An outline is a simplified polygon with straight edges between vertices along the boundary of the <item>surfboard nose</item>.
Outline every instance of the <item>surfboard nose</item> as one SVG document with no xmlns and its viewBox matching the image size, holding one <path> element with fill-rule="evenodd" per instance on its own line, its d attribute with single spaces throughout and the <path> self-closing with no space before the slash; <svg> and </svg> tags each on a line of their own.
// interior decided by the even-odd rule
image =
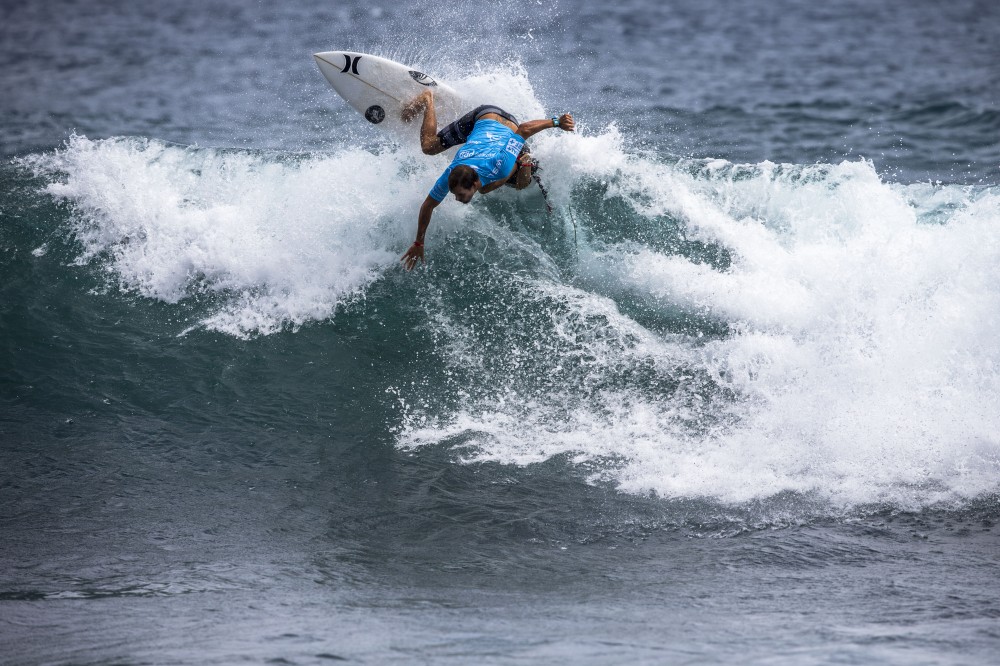
<svg viewBox="0 0 1000 666">
<path fill-rule="evenodd" d="M 313 56 L 319 61 L 326 62 L 332 66 L 336 66 L 342 68 L 344 63 L 344 59 L 348 53 L 341 51 L 328 51 L 326 52 L 322 52 L 314 53 Z"/>
<path fill-rule="evenodd" d="M 321 72 L 328 81 L 333 84 L 335 80 L 335 76 L 343 72 L 345 68 L 349 68 L 350 64 L 350 55 L 341 51 L 330 51 L 326 52 L 313 53 L 313 56 Z"/>
</svg>

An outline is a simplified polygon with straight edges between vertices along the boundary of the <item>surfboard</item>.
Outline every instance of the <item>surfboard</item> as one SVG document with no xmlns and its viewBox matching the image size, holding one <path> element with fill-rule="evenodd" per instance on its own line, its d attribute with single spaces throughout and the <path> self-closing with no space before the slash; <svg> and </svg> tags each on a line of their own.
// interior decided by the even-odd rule
<svg viewBox="0 0 1000 666">
<path fill-rule="evenodd" d="M 422 72 L 397 62 L 371 54 L 341 51 L 330 51 L 313 54 L 319 69 L 335 91 L 369 122 L 407 142 L 419 142 L 420 115 L 409 123 L 403 123 L 400 117 L 403 107 L 427 88 L 433 89 L 438 127 L 442 127 L 471 109 L 459 93 L 446 84 Z"/>
</svg>

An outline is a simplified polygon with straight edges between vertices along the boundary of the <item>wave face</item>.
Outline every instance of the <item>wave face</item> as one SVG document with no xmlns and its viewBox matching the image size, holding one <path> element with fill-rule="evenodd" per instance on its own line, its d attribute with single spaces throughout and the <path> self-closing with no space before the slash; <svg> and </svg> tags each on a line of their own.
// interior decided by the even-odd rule
<svg viewBox="0 0 1000 666">
<path fill-rule="evenodd" d="M 465 207 L 449 201 L 436 210 L 428 243 L 429 265 L 409 275 L 399 271 L 398 258 L 413 236 L 416 210 L 447 158 L 429 158 L 392 146 L 301 154 L 185 147 L 126 136 L 95 141 L 76 135 L 60 150 L 21 159 L 18 168 L 43 179 L 42 196 L 68 204 L 59 228 L 72 239 L 74 263 L 100 269 L 105 285 L 188 313 L 174 321 L 174 336 L 212 332 L 247 339 L 362 317 L 368 298 L 386 302 L 387 347 L 426 364 L 426 373 L 407 383 L 387 379 L 375 400 L 396 403 L 399 417 L 390 424 L 400 449 L 446 446 L 468 465 L 489 461 L 521 466 L 558 458 L 591 480 L 634 494 L 740 503 L 790 492 L 838 506 L 881 503 L 914 509 L 996 493 L 1000 469 L 1000 349 L 995 340 L 1000 327 L 1000 194 L 995 187 L 886 183 L 866 160 L 806 165 L 683 159 L 628 148 L 612 126 L 578 136 L 543 134 L 533 141 L 554 211 L 548 215 L 539 190 L 501 192 Z M 535 103 L 523 79 L 521 108 Z"/>
</svg>

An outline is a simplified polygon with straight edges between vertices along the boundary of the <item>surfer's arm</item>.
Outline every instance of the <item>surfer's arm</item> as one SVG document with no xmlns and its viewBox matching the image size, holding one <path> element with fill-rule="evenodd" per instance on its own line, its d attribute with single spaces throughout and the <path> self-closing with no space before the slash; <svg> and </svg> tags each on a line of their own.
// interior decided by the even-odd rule
<svg viewBox="0 0 1000 666">
<path fill-rule="evenodd" d="M 531 184 L 532 172 L 532 166 L 530 158 L 518 162 L 515 173 L 515 189 L 519 190 L 524 189 Z"/>
<path fill-rule="evenodd" d="M 524 189 L 531 184 L 532 172 L 532 162 L 530 158 L 523 159 L 519 158 L 511 174 L 505 179 L 493 183 L 480 189 L 478 193 L 483 194 L 491 192 L 504 185 L 512 184 L 516 190 Z M 511 178 L 515 179 L 511 184 Z"/>
<path fill-rule="evenodd" d="M 526 140 L 540 131 L 558 126 L 561 130 L 572 132 L 575 128 L 575 123 L 571 115 L 567 113 L 562 115 L 558 119 L 558 125 L 555 124 L 552 119 L 537 120 L 527 121 L 519 125 L 516 133 Z"/>
<path fill-rule="evenodd" d="M 402 261 L 407 271 L 412 270 L 418 262 L 424 262 L 424 238 L 432 216 L 433 210 L 438 206 L 440 202 L 428 196 L 422 204 L 418 216 L 418 226 L 416 240 L 401 258 Z"/>
<path fill-rule="evenodd" d="M 489 193 L 501 187 L 506 183 L 506 179 L 502 179 L 494 182 L 488 185 L 481 187 L 478 191 L 479 194 L 482 195 Z"/>
</svg>

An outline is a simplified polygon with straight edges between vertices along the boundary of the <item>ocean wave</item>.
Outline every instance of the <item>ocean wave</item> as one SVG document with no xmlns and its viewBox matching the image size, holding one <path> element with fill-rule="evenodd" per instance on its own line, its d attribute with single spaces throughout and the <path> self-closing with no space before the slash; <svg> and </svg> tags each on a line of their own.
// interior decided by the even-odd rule
<svg viewBox="0 0 1000 666">
<path fill-rule="evenodd" d="M 996 493 L 1000 459 L 1000 348 L 1000 247 L 995 237 L 1000 201 L 996 188 L 885 183 L 868 161 L 805 165 L 679 159 L 628 148 L 615 127 L 579 135 L 543 135 L 533 142 L 555 211 L 548 215 L 538 190 L 501 192 L 467 207 L 448 202 L 437 210 L 428 241 L 429 269 L 403 276 L 397 260 L 414 235 L 416 210 L 444 162 L 398 147 L 295 154 L 185 147 L 137 138 L 71 139 L 64 149 L 21 161 L 47 181 L 46 195 L 71 204 L 69 230 L 81 246 L 77 261 L 101 267 L 122 290 L 173 304 L 210 292 L 218 298 L 197 326 L 245 338 L 327 321 L 381 280 L 408 280 L 407 297 L 419 296 L 417 321 L 400 323 L 399 347 L 414 327 L 426 333 L 446 371 L 443 383 L 386 386 L 387 397 L 402 406 L 397 442 L 400 447 L 450 446 L 461 461 L 529 465 L 561 455 L 596 483 L 609 483 L 626 492 L 740 503 L 793 491 L 842 506 L 873 503 L 916 508 Z"/>
<path fill-rule="evenodd" d="M 889 118 L 895 123 L 938 129 L 966 128 L 994 134 L 1000 130 L 1000 110 L 994 108 L 980 107 L 953 100 L 934 100 L 919 104 L 911 104 L 900 108 Z"/>
</svg>

